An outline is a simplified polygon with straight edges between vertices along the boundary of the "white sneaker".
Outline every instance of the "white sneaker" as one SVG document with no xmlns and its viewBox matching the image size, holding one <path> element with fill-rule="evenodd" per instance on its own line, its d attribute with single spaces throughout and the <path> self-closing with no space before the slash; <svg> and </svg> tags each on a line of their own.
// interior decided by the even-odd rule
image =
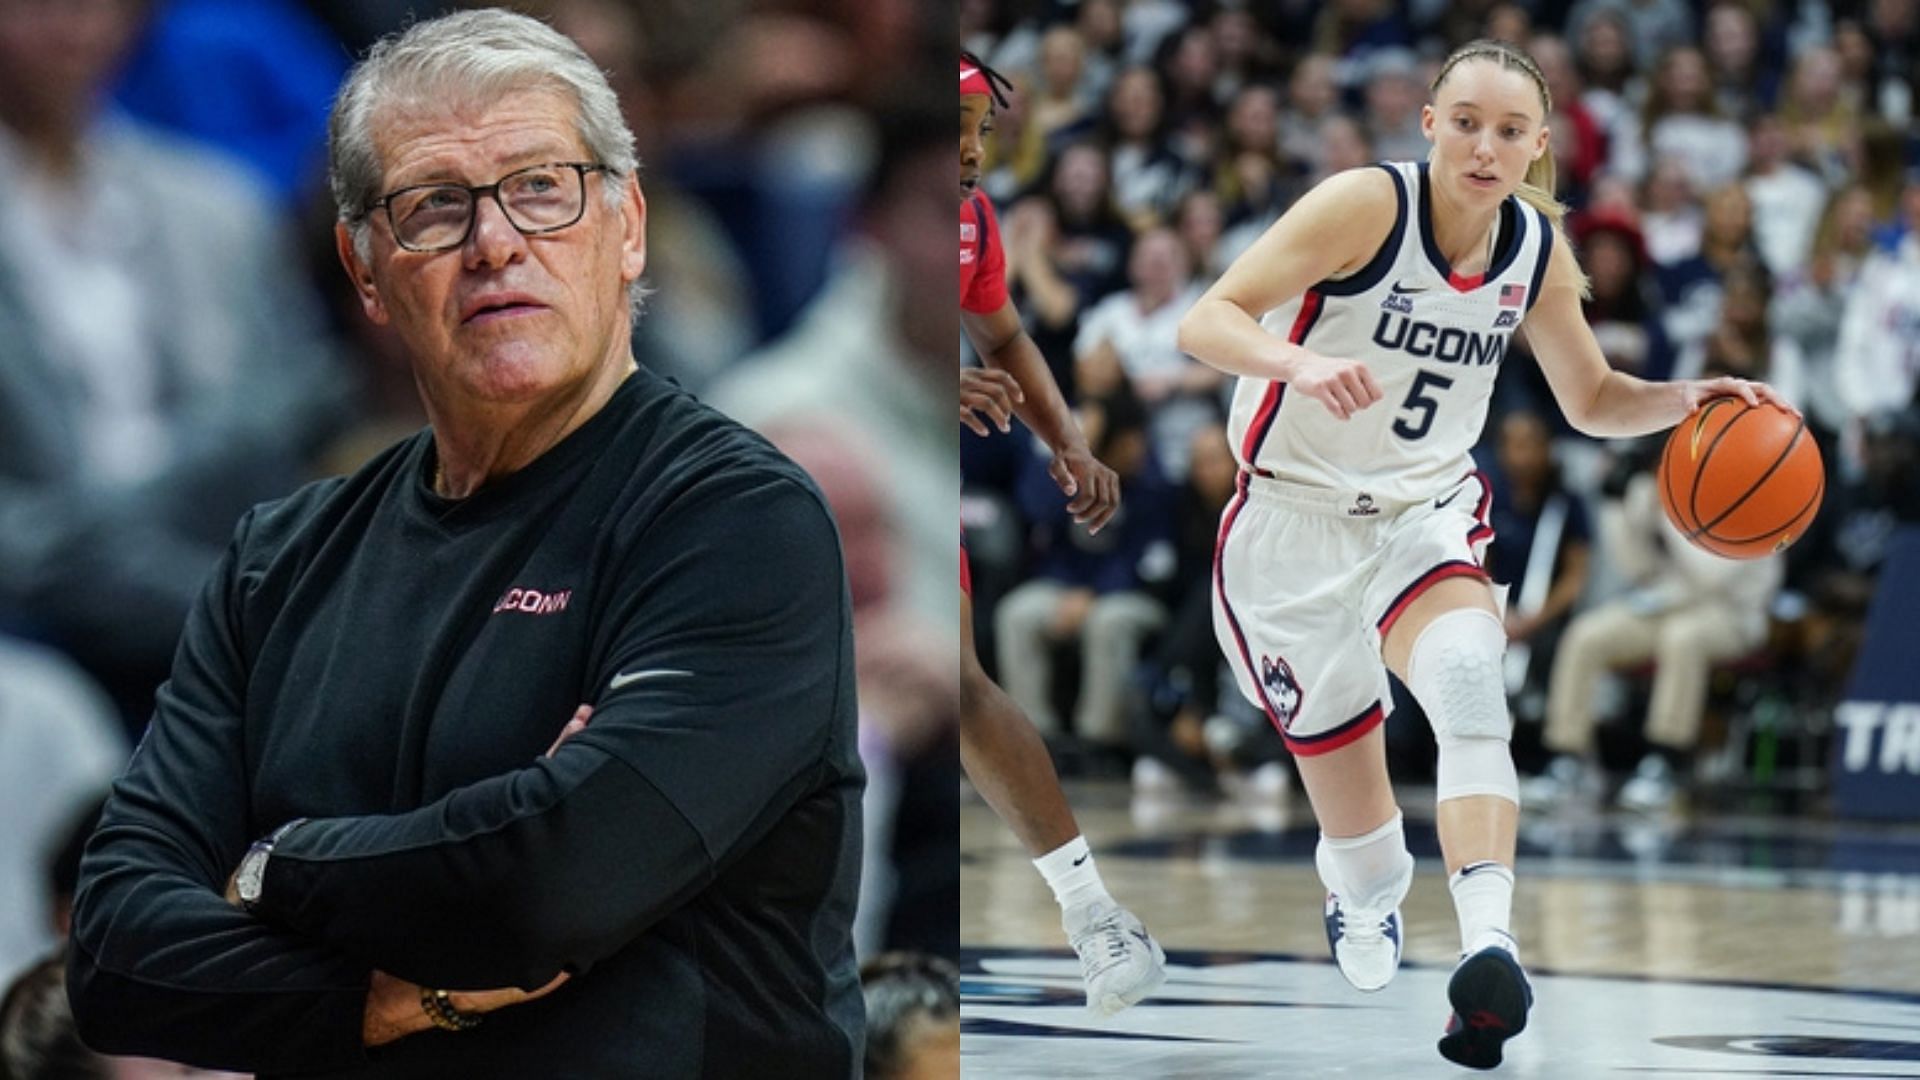
<svg viewBox="0 0 1920 1080">
<path fill-rule="evenodd" d="M 1248 797 L 1268 802 L 1279 803 L 1285 801 L 1291 786 L 1291 775 L 1285 766 L 1278 762 L 1268 762 L 1256 769 L 1249 778 L 1246 789 Z"/>
<path fill-rule="evenodd" d="M 1521 787 L 1522 806 L 1548 809 L 1573 803 L 1598 801 L 1605 783 L 1596 767 L 1583 758 L 1567 754 L 1555 756 L 1539 775 L 1527 779 Z"/>
<path fill-rule="evenodd" d="M 1346 910 L 1336 893 L 1328 892 L 1325 903 L 1325 927 L 1330 948 L 1343 976 L 1359 991 L 1372 992 L 1382 989 L 1392 980 L 1401 959 L 1401 921 L 1398 907 L 1384 915 L 1356 910 Z"/>
<path fill-rule="evenodd" d="M 1657 813 L 1674 809 L 1680 792 L 1677 779 L 1665 758 L 1657 754 L 1648 754 L 1640 762 L 1631 778 L 1621 788 L 1617 801 L 1622 809 L 1647 813 Z"/>
<path fill-rule="evenodd" d="M 1135 759 L 1131 772 L 1131 781 L 1134 792 L 1142 794 L 1178 794 L 1184 789 L 1179 775 L 1170 767 L 1155 757 L 1143 755 Z"/>
<path fill-rule="evenodd" d="M 1132 913 L 1110 902 L 1098 901 L 1066 910 L 1062 923 L 1082 964 L 1089 1010 L 1101 1016 L 1114 1014 L 1150 996 L 1166 979 L 1165 956 L 1161 946 L 1148 935 L 1142 923 Z"/>
</svg>

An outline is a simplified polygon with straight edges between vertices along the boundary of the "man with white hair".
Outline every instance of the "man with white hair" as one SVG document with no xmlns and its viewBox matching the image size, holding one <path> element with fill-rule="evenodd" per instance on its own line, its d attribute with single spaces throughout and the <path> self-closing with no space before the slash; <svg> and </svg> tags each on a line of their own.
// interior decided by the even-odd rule
<svg viewBox="0 0 1920 1080">
<path fill-rule="evenodd" d="M 815 486 L 764 442 L 634 363 L 629 345 L 635 288 L 645 264 L 645 210 L 629 133 L 603 76 L 573 43 L 531 18 L 485 10 L 424 22 L 377 46 L 340 91 L 330 129 L 339 254 L 369 316 L 405 342 L 431 425 L 346 478 L 323 481 L 248 513 L 194 611 L 152 722 L 86 850 L 75 908 L 69 991 L 82 1036 L 95 1048 L 277 1075 L 348 1077 L 854 1077 L 862 1057 L 863 1007 L 850 935 L 862 834 L 849 605 L 834 525 Z"/>
</svg>

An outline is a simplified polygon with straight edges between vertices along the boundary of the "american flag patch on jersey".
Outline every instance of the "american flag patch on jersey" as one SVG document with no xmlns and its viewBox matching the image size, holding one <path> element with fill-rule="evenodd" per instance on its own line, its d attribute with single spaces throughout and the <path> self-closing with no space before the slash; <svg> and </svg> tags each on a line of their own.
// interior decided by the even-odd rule
<svg viewBox="0 0 1920 1080">
<path fill-rule="evenodd" d="M 1499 294 L 1499 305 L 1503 307 L 1518 307 L 1523 305 L 1528 287 L 1517 284 L 1507 284 L 1502 287 Z"/>
</svg>

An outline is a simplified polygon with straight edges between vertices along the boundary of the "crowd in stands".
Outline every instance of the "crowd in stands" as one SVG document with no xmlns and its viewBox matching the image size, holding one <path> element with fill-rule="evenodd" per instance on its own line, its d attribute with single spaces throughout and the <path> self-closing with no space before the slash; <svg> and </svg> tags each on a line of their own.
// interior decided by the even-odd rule
<svg viewBox="0 0 1920 1080">
<path fill-rule="evenodd" d="M 1691 550 L 1646 500 L 1657 439 L 1598 443 L 1568 429 L 1526 347 L 1523 330 L 1506 356 L 1477 463 L 1491 475 L 1497 533 L 1488 569 L 1508 585 L 1509 683 L 1524 765 L 1544 772 L 1530 788 L 1530 802 L 1599 793 L 1600 765 L 1631 774 L 1617 795 L 1628 806 L 1668 807 L 1723 741 L 1724 712 L 1759 693 L 1821 727 L 1842 690 L 1880 563 L 1895 527 L 1920 520 L 1920 482 L 1912 471 L 1920 413 L 1920 5 L 1913 0 L 968 0 L 960 5 L 962 43 L 1013 82 L 982 185 L 1001 213 L 1014 300 L 1108 463 L 1128 477 L 1121 516 L 1093 538 L 1028 494 L 1046 456 L 1033 439 L 962 439 L 968 525 L 991 539 L 973 547 L 983 654 L 1068 763 L 1151 789 L 1244 784 L 1251 792 L 1284 792 L 1272 778 L 1277 743 L 1223 675 L 1206 614 L 1212 531 L 1233 479 L 1222 423 L 1231 382 L 1176 349 L 1174 328 L 1194 298 L 1293 201 L 1327 175 L 1376 161 L 1424 159 L 1420 111 L 1439 62 L 1453 48 L 1481 36 L 1521 44 L 1538 62 L 1551 92 L 1558 195 L 1570 207 L 1569 236 L 1593 281 L 1584 309 L 1609 364 L 1652 380 L 1720 373 L 1770 381 L 1803 411 L 1827 465 L 1827 505 L 1808 536 L 1761 564 L 1725 564 Z M 1390 746 L 1402 768 L 1422 768 L 1432 752 L 1415 706 L 1403 693 L 1390 723 Z M 1731 705 L 1722 691 L 1736 677 L 1750 689 Z"/>
<path fill-rule="evenodd" d="M 0 986 L 32 970 L 22 1001 L 53 998 L 45 958 L 64 933 L 62 891 L 104 792 L 140 739 L 188 610 L 246 508 L 358 465 L 426 422 L 403 347 L 366 318 L 335 253 L 334 210 L 325 180 L 326 118 L 341 76 L 375 39 L 450 6 L 394 0 L 0 0 L 0 544 L 0 884 Z M 893 950 L 957 957 L 957 694 L 953 432 L 952 283 L 951 10 L 918 0 L 846 4 L 732 0 L 690 5 L 601 0 L 524 0 L 510 5 L 554 22 L 608 71 L 638 141 L 649 228 L 648 298 L 634 333 L 635 357 L 758 428 L 821 479 L 844 533 L 859 628 L 863 755 L 870 771 L 866 881 L 856 932 L 863 957 Z"/>
</svg>

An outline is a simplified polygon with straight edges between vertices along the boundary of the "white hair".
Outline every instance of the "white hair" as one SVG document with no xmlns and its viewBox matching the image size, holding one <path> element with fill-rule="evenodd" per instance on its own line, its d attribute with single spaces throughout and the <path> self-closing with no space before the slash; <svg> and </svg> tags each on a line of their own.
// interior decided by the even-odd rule
<svg viewBox="0 0 1920 1080">
<path fill-rule="evenodd" d="M 347 77 L 335 100 L 329 122 L 329 181 L 339 220 L 349 226 L 357 255 L 364 261 L 370 258 L 369 205 L 375 198 L 384 173 L 373 133 L 382 112 L 397 107 L 490 101 L 517 90 L 550 88 L 572 99 L 578 132 L 593 160 L 611 170 L 602 186 L 605 204 L 610 210 L 620 205 L 626 180 L 639 170 L 634 137 L 626 124 L 617 97 L 603 73 L 574 41 L 537 19 L 497 8 L 454 13 L 419 23 L 377 42 Z M 637 279 L 629 290 L 636 315 L 646 291 Z"/>
</svg>

